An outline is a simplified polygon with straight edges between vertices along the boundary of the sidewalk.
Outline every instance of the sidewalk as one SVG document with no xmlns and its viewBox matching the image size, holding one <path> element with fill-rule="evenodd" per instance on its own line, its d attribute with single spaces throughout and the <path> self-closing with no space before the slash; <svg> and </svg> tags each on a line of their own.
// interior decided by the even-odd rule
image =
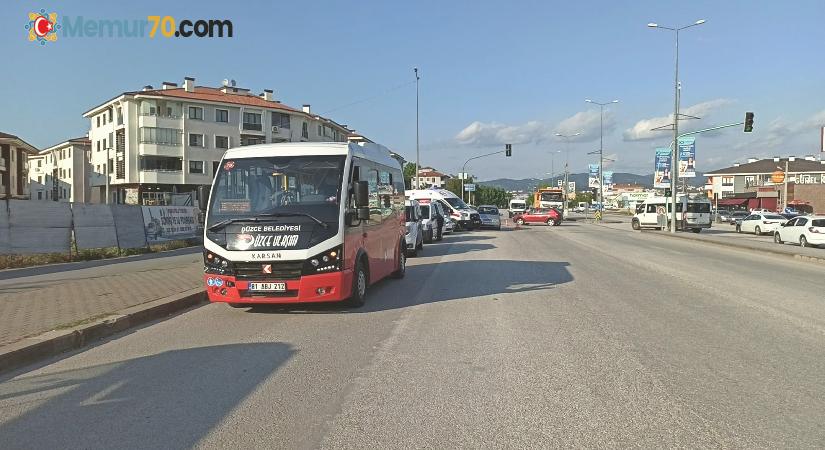
<svg viewBox="0 0 825 450">
<path fill-rule="evenodd" d="M 704 230 L 700 233 L 684 232 L 679 232 L 673 235 L 667 232 L 654 230 L 632 231 L 629 221 L 620 224 L 605 223 L 600 226 L 629 232 L 656 235 L 664 237 L 706 242 L 729 247 L 762 252 L 825 263 L 825 249 L 817 248 L 803 248 L 796 245 L 773 243 L 773 236 L 757 236 L 750 234 L 735 233 L 735 228 L 726 224 L 715 224 L 710 230 Z"/>
<path fill-rule="evenodd" d="M 181 294 L 201 287 L 203 270 L 200 248 L 194 248 L 188 252 L 177 252 L 170 255 L 158 254 L 155 258 L 125 259 L 114 260 L 107 264 L 101 261 L 68 265 L 64 267 L 19 269 L 0 277 L 0 347 L 49 331 L 73 326 L 102 318 L 128 308 Z"/>
</svg>

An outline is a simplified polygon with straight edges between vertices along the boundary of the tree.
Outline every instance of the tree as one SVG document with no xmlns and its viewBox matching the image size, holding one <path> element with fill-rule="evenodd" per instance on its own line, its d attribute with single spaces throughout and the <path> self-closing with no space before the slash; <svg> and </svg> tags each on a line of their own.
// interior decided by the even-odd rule
<svg viewBox="0 0 825 450">
<path fill-rule="evenodd" d="M 480 185 L 476 185 L 476 190 L 473 194 L 474 201 L 476 205 L 494 205 L 503 208 L 508 206 L 512 195 L 507 192 L 503 189 L 495 187 Z"/>
<path fill-rule="evenodd" d="M 415 163 L 407 162 L 403 168 L 403 174 L 405 181 L 405 186 L 410 190 L 412 186 L 411 181 L 415 175 L 416 167 Z"/>
</svg>

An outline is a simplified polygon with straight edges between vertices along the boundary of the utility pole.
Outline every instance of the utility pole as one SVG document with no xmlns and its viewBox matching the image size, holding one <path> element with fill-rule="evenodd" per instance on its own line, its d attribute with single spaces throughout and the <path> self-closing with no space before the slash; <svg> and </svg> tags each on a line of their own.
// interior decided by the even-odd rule
<svg viewBox="0 0 825 450">
<path fill-rule="evenodd" d="M 566 156 L 565 164 L 564 183 L 563 190 L 564 194 L 563 215 L 566 216 L 567 214 L 569 198 L 569 162 L 570 138 L 575 137 L 581 135 L 581 132 L 577 132 L 570 135 L 564 135 L 560 133 L 554 134 L 558 137 L 562 137 L 566 142 L 565 148 Z"/>
<path fill-rule="evenodd" d="M 599 180 L 598 184 L 599 188 L 599 201 L 602 214 L 604 213 L 604 193 L 603 164 L 604 160 L 603 153 L 603 112 L 604 106 L 613 103 L 618 103 L 618 100 L 614 100 L 610 102 L 597 102 L 590 99 L 585 99 L 586 102 L 600 106 L 600 137 L 599 160 Z"/>
<path fill-rule="evenodd" d="M 414 71 L 416 82 L 416 154 L 415 177 L 415 189 L 420 189 L 420 180 L 419 176 L 420 164 L 419 139 L 419 81 L 418 68 L 415 66 Z"/>
<path fill-rule="evenodd" d="M 674 107 L 673 142 L 672 147 L 671 170 L 671 200 L 672 204 L 670 233 L 675 233 L 677 229 L 676 223 L 677 219 L 676 206 L 678 182 L 678 166 L 679 158 L 678 153 L 679 149 L 678 144 L 679 133 L 678 132 L 680 101 L 679 60 L 679 31 L 705 23 L 704 18 L 689 25 L 682 27 L 668 27 L 659 25 L 656 23 L 648 23 L 648 27 L 653 28 L 669 30 L 675 32 L 675 79 L 674 87 L 675 91 Z"/>
</svg>

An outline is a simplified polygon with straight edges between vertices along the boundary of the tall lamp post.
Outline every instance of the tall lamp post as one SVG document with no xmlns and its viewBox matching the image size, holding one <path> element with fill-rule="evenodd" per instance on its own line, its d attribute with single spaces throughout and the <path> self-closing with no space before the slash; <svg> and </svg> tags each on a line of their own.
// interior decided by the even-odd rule
<svg viewBox="0 0 825 450">
<path fill-rule="evenodd" d="M 670 232 L 675 234 L 677 218 L 676 209 L 678 173 L 678 139 L 679 135 L 678 128 L 679 121 L 680 97 L 679 92 L 680 88 L 679 75 L 679 31 L 706 23 L 704 19 L 700 19 L 692 24 L 681 27 L 669 27 L 660 25 L 656 23 L 648 23 L 647 27 L 672 31 L 675 33 L 675 79 L 674 90 L 675 94 L 674 103 L 673 146 L 671 162 L 671 201 L 673 205 L 671 212 L 671 223 Z"/>
<path fill-rule="evenodd" d="M 586 102 L 600 106 L 600 137 L 599 160 L 599 198 L 600 208 L 604 209 L 603 163 L 604 161 L 603 152 L 603 118 L 604 106 L 614 103 L 618 103 L 620 100 L 615 100 L 608 102 L 599 102 L 589 99 L 585 99 Z"/>
<path fill-rule="evenodd" d="M 418 69 L 416 66 L 414 70 L 416 85 L 416 154 L 415 177 L 415 189 L 420 189 L 420 180 L 419 176 L 420 164 L 419 141 L 419 80 Z"/>
<path fill-rule="evenodd" d="M 562 138 L 566 140 L 565 151 L 566 155 L 565 164 L 564 184 L 563 189 L 564 194 L 563 213 L 566 217 L 568 207 L 569 195 L 568 188 L 569 190 L 569 162 L 570 138 L 575 137 L 581 135 L 581 132 L 577 132 L 570 135 L 565 135 L 560 133 L 556 133 L 555 135 Z"/>
</svg>

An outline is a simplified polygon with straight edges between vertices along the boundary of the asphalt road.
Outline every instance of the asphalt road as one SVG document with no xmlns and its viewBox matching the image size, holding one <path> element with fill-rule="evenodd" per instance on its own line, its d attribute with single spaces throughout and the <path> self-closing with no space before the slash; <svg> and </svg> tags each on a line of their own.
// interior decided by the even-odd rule
<svg viewBox="0 0 825 450">
<path fill-rule="evenodd" d="M 700 243 L 577 223 L 566 223 L 560 227 L 531 227 L 518 231 L 461 233 L 424 248 L 423 256 L 411 261 L 405 280 L 388 280 L 372 289 L 365 309 L 349 311 L 340 308 L 235 310 L 219 304 L 202 307 L 22 373 L 12 374 L 0 383 L 0 448 L 277 448 L 630 447 L 822 447 L 825 443 L 825 303 L 822 266 Z"/>
</svg>

